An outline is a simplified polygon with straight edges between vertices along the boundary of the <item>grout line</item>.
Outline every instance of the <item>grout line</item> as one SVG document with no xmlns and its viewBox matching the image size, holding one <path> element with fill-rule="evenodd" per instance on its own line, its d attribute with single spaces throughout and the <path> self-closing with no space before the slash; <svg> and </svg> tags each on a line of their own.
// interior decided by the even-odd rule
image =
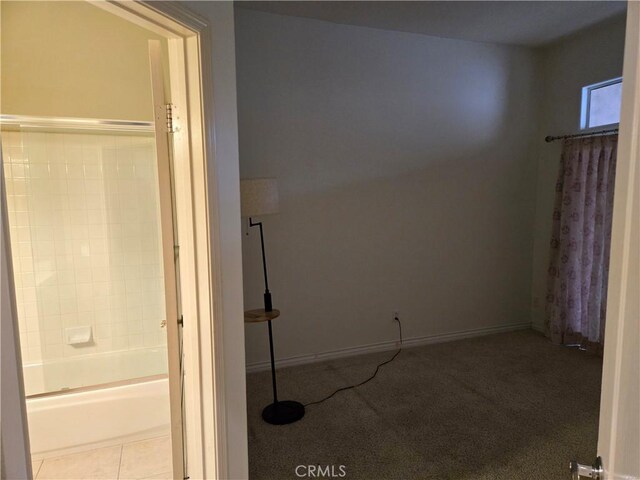
<svg viewBox="0 0 640 480">
<path fill-rule="evenodd" d="M 39 461 L 39 464 L 37 469 L 36 472 L 32 472 L 33 474 L 34 479 L 37 479 L 38 474 L 41 469 L 44 462 L 44 459 Z"/>
<path fill-rule="evenodd" d="M 166 478 L 170 478 L 172 474 L 172 472 L 163 472 L 159 473 L 153 474 L 152 475 L 148 477 L 144 477 L 139 480 L 141 480 L 150 479 L 154 477 L 156 477 L 160 475 L 164 476 L 165 475 L 168 477 Z"/>
<path fill-rule="evenodd" d="M 116 478 L 119 479 L 120 479 L 120 472 L 122 463 L 123 449 L 123 444 L 121 444 L 120 447 L 120 454 L 118 464 L 118 469 Z"/>
<path fill-rule="evenodd" d="M 120 445 L 106 445 L 104 446 L 98 446 L 84 450 L 74 451 L 69 453 L 50 456 L 51 457 L 42 457 L 41 459 L 43 462 L 47 460 L 53 460 L 62 459 L 68 457 L 80 455 L 85 454 L 99 450 L 107 449 L 109 448 L 113 448 Z"/>
<path fill-rule="evenodd" d="M 167 437 L 170 437 L 170 435 L 164 434 L 160 435 L 159 435 L 152 437 L 142 439 L 129 442 L 123 443 L 123 445 L 131 445 L 144 442 L 151 441 Z"/>
<path fill-rule="evenodd" d="M 115 480 L 119 480 L 120 478 L 122 463 L 123 458 L 124 446 L 128 445 L 132 445 L 137 443 L 155 440 L 165 438 L 170 436 L 167 435 L 162 435 L 154 437 L 148 439 L 132 442 L 125 444 L 119 444 L 120 452 L 118 460 L 118 466 L 116 478 Z M 36 479 L 45 461 L 50 460 L 55 460 L 88 452 L 97 450 L 101 450 L 104 448 L 114 448 L 115 446 L 110 447 L 105 447 L 94 449 L 88 450 L 84 452 L 79 452 L 72 454 L 67 455 L 63 455 L 56 457 L 46 458 L 38 461 L 39 465 L 37 471 L 33 473 L 33 478 Z M 172 475 L 169 471 L 168 476 Z M 162 471 L 161 475 L 165 473 Z M 145 478 L 151 478 L 149 477 L 142 477 Z M 152 474 L 153 476 L 158 474 Z"/>
</svg>

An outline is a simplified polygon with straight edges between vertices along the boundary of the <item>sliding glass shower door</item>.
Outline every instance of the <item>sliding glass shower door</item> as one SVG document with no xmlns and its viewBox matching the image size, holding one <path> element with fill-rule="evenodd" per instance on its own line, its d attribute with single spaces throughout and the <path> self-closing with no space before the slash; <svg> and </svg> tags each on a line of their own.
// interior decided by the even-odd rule
<svg viewBox="0 0 640 480">
<path fill-rule="evenodd" d="M 152 125 L 138 124 L 133 131 L 111 125 L 104 129 L 94 124 L 89 131 L 86 124 L 74 119 L 54 125 L 38 125 L 23 119 L 17 126 L 3 127 L 2 143 L 19 324 L 26 392 L 28 396 L 167 374 L 166 326 L 157 162 Z"/>
</svg>

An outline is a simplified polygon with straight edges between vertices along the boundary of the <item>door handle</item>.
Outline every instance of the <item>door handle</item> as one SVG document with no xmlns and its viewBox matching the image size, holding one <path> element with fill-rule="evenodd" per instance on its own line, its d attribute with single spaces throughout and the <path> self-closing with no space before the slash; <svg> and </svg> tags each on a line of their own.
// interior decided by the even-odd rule
<svg viewBox="0 0 640 480">
<path fill-rule="evenodd" d="M 603 475 L 604 471 L 601 457 L 597 457 L 595 462 L 592 466 L 588 466 L 580 464 L 576 460 L 572 460 L 569 465 L 572 476 L 572 480 L 580 480 L 580 478 L 590 478 L 594 480 L 605 480 Z"/>
</svg>

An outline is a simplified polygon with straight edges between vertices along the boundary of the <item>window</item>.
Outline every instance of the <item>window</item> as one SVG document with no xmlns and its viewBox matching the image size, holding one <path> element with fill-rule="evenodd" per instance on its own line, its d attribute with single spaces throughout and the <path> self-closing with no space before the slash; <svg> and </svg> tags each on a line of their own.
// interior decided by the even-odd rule
<svg viewBox="0 0 640 480">
<path fill-rule="evenodd" d="M 582 109 L 581 128 L 586 129 L 606 125 L 610 125 L 619 123 L 620 116 L 622 85 L 622 78 L 618 78 L 584 87 L 582 93 Z"/>
</svg>

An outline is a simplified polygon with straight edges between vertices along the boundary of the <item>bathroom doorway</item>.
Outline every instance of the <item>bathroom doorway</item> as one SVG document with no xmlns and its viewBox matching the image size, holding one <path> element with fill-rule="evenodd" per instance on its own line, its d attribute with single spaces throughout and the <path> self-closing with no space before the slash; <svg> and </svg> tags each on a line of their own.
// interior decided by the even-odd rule
<svg viewBox="0 0 640 480">
<path fill-rule="evenodd" d="M 200 60 L 186 44 L 198 35 L 182 26 L 163 27 L 162 22 L 145 20 L 151 9 L 139 5 L 78 2 L 9 2 L 2 4 L 3 47 L 13 40 L 12 48 L 2 52 L 4 70 L 10 96 L 3 91 L 2 144 L 17 316 L 34 478 L 185 478 L 188 458 L 194 475 L 216 461 L 201 453 L 190 456 L 187 438 L 207 438 L 216 432 L 202 432 L 205 414 L 199 408 L 189 409 L 189 430 L 183 417 L 187 406 L 201 403 L 195 392 L 206 393 L 216 379 L 200 379 L 200 362 L 213 355 L 212 341 L 203 340 L 199 320 L 214 316 L 210 296 L 199 296 L 199 289 L 216 293 L 201 269 L 211 269 L 202 242 L 210 243 L 209 232 L 194 232 L 198 216 L 206 215 L 206 186 L 191 178 L 199 172 L 205 180 L 203 121 L 197 122 L 200 93 L 187 99 L 186 71 Z M 150 76 L 149 40 L 155 53 L 155 73 Z M 166 85 L 166 98 L 158 98 L 157 84 Z M 183 376 L 182 366 L 189 363 L 191 376 Z M 191 347 L 188 353 L 182 348 L 182 335 Z M 190 450 L 198 453 L 201 441 L 195 441 Z M 202 267 L 195 262 L 197 255 L 206 262 Z"/>
</svg>

